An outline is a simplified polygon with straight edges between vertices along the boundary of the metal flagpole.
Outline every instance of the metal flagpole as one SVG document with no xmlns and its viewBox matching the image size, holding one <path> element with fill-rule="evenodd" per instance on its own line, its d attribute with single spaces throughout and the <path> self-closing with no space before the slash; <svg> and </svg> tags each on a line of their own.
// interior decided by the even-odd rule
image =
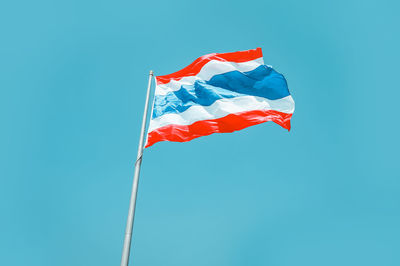
<svg viewBox="0 0 400 266">
<path fill-rule="evenodd" d="M 152 76 L 153 78 L 153 71 L 150 71 L 149 76 L 146 98 L 142 122 L 142 124 L 139 142 L 137 157 L 135 164 L 134 175 L 131 195 L 128 215 L 125 233 L 124 242 L 121 261 L 121 266 L 128 266 L 132 234 L 133 225 L 134 219 L 135 209 L 137 194 L 139 177 L 141 164 L 142 160 L 143 146 L 145 131 L 148 109 Z"/>
</svg>

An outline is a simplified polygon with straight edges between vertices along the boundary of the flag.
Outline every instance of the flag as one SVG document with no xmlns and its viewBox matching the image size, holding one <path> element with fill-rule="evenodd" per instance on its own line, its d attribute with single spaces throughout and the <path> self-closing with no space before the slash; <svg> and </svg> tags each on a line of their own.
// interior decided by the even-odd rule
<svg viewBox="0 0 400 266">
<path fill-rule="evenodd" d="M 277 72 L 270 66 L 264 65 L 261 47 L 256 49 L 229 53 L 215 53 L 202 56 L 186 67 L 181 70 L 171 74 L 162 76 L 156 76 L 156 87 L 147 138 L 146 148 L 160 141 L 186 142 L 198 137 L 209 135 L 215 133 L 225 133 L 237 131 L 247 127 L 269 121 L 273 121 L 290 131 L 290 120 L 294 111 L 294 102 L 289 92 L 286 81 L 283 75 Z"/>
</svg>

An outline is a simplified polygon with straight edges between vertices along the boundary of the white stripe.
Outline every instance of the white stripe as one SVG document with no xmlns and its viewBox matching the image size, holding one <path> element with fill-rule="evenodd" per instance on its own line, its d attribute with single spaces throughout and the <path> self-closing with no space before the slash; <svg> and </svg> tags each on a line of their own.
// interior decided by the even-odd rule
<svg viewBox="0 0 400 266">
<path fill-rule="evenodd" d="M 290 95 L 277 100 L 270 100 L 262 97 L 252 96 L 244 96 L 227 99 L 226 98 L 218 100 L 209 106 L 196 105 L 179 114 L 172 113 L 166 114 L 151 120 L 148 131 L 149 132 L 161 127 L 172 124 L 181 125 L 190 125 L 197 121 L 221 118 L 230 114 L 248 111 L 259 110 L 273 110 L 290 114 L 294 112 L 294 103 L 293 99 Z"/>
<path fill-rule="evenodd" d="M 164 95 L 171 91 L 175 91 L 180 89 L 182 85 L 193 85 L 196 80 L 201 80 L 206 81 L 210 80 L 213 76 L 237 70 L 237 71 L 244 72 L 251 71 L 264 64 L 262 57 L 257 59 L 250 61 L 239 63 L 224 61 L 212 60 L 205 64 L 199 73 L 195 76 L 186 76 L 179 80 L 172 80 L 168 83 L 159 85 L 156 86 L 155 95 Z"/>
</svg>

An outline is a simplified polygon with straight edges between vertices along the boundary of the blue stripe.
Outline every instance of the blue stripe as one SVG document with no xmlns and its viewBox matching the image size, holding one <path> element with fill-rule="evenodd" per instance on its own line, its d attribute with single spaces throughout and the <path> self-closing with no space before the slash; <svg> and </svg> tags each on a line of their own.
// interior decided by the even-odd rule
<svg viewBox="0 0 400 266">
<path fill-rule="evenodd" d="M 213 76 L 209 81 L 198 80 L 192 85 L 184 85 L 177 91 L 170 92 L 165 95 L 156 95 L 154 101 L 154 105 L 152 117 L 155 118 L 167 113 L 180 113 L 195 105 L 209 106 L 219 99 L 227 98 L 231 98 L 248 95 L 263 97 L 272 100 L 279 99 L 290 95 L 285 78 L 280 74 L 270 67 L 263 65 L 251 71 L 245 72 L 233 71 Z"/>
</svg>

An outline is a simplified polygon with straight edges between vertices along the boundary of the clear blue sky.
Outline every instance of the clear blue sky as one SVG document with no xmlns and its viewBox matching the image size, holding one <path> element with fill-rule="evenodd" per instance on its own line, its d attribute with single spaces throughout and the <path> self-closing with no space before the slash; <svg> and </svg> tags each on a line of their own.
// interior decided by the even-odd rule
<svg viewBox="0 0 400 266">
<path fill-rule="evenodd" d="M 135 266 L 243 266 L 338 266 L 400 266 L 400 217 L 399 116 L 399 4 L 395 1 L 179 1 L 39 1 L 2 1 L 0 8 L 0 90 L 1 143 L 0 154 L 0 265 L 58 266 L 119 265 L 148 72 L 151 68 L 159 75 L 168 74 L 182 68 L 201 55 L 214 52 L 227 52 L 262 47 L 266 63 L 285 75 L 296 104 L 291 133 L 272 123 L 266 123 L 231 134 L 217 134 L 184 143 L 159 143 L 145 151 L 139 190 L 132 259 Z"/>
</svg>

